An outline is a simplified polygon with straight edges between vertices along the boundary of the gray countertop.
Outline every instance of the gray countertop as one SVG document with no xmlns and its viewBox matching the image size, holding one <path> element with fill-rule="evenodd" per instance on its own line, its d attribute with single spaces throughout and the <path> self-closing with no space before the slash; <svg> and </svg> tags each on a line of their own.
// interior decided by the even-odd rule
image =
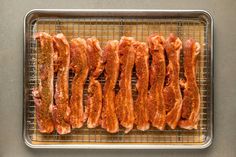
<svg viewBox="0 0 236 157">
<path fill-rule="evenodd" d="M 72 1 L 64 0 L 45 0 L 37 1 L 23 0 L 21 1 L 13 0 L 0 1 L 0 79 L 0 127 L 0 157 L 10 157 L 19 156 L 17 157 L 40 156 L 100 156 L 104 157 L 109 156 L 127 156 L 131 157 L 148 156 L 161 156 L 165 157 L 170 156 L 201 156 L 220 157 L 224 156 L 231 157 L 236 157 L 236 126 L 234 122 L 236 114 L 236 48 L 236 33 L 235 29 L 236 21 L 236 1 L 232 0 L 226 0 L 222 1 L 218 0 L 161 0 L 157 1 L 151 0 L 86 0 L 87 1 L 77 0 Z M 182 9 L 203 9 L 208 11 L 212 14 L 215 23 L 214 34 L 214 43 L 215 47 L 214 54 L 215 60 L 214 69 L 215 73 L 214 88 L 215 97 L 214 99 L 215 103 L 214 107 L 215 123 L 214 132 L 215 134 L 212 146 L 204 150 L 64 150 L 42 149 L 36 150 L 28 148 L 24 143 L 22 139 L 22 122 L 23 82 L 23 17 L 28 11 L 37 8 L 92 9 Z"/>
</svg>

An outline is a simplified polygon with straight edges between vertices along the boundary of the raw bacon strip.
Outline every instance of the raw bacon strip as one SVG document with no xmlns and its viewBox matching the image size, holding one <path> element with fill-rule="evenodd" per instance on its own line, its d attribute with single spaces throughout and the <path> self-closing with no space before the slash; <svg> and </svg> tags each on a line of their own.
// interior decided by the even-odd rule
<svg viewBox="0 0 236 157">
<path fill-rule="evenodd" d="M 53 69 L 53 56 L 54 52 L 53 47 L 53 40 L 52 38 L 49 34 L 41 32 L 36 34 L 35 33 L 35 37 L 39 42 L 41 49 L 41 51 L 38 56 L 39 77 L 39 86 L 32 91 L 34 92 L 32 92 L 35 105 L 36 109 L 36 118 L 38 127 L 40 132 L 43 133 L 49 133 L 53 132 L 54 128 L 54 127 L 51 115 L 49 108 L 53 105 L 53 78 L 54 74 Z"/>
<path fill-rule="evenodd" d="M 134 121 L 137 126 L 137 129 L 140 130 L 144 131 L 149 129 L 150 125 L 149 126 L 148 111 L 148 95 L 149 75 L 149 55 L 147 43 L 139 42 L 138 41 L 133 44 L 135 53 L 136 55 L 135 60 L 135 64 L 136 74 L 138 79 L 136 85 L 137 90 L 138 92 L 138 96 L 135 102 L 134 107 L 134 113 L 135 121 Z"/>
<path fill-rule="evenodd" d="M 72 85 L 70 103 L 71 112 L 70 117 L 70 123 L 73 129 L 74 128 L 80 128 L 82 127 L 85 120 L 85 116 L 83 106 L 83 94 L 84 84 L 86 80 L 88 72 L 87 53 L 87 45 L 85 40 L 80 38 L 76 38 L 71 40 L 70 47 L 70 59 L 71 61 L 70 66 L 73 71 L 75 75 L 72 81 Z"/>
<path fill-rule="evenodd" d="M 167 54 L 168 62 L 169 62 L 167 68 L 166 81 L 167 79 L 164 89 L 164 100 L 167 114 L 166 119 L 166 123 L 173 129 L 175 129 L 181 116 L 182 104 L 182 97 L 180 89 L 179 81 L 179 77 L 180 65 L 179 66 L 180 51 L 182 48 L 182 44 L 181 40 L 171 33 L 167 40 L 165 45 L 165 49 Z"/>
<path fill-rule="evenodd" d="M 182 86 L 184 89 L 183 93 L 182 112 L 182 118 L 179 122 L 179 126 L 182 128 L 191 130 L 192 129 L 197 129 L 199 119 L 200 109 L 200 96 L 199 89 L 196 82 L 196 65 L 197 57 L 200 52 L 200 44 L 192 39 L 190 39 L 185 42 L 184 47 L 184 63 L 185 77 L 186 79 L 182 82 Z"/>
<path fill-rule="evenodd" d="M 100 123 L 100 118 L 102 107 L 102 88 L 100 82 L 97 80 L 96 80 L 103 71 L 104 67 L 102 58 L 103 52 L 101 48 L 98 40 L 94 37 L 87 39 L 87 51 L 89 70 L 90 80 L 88 90 L 88 100 L 86 112 L 87 116 L 88 116 L 87 125 L 88 128 L 93 128 L 97 127 Z"/>
<path fill-rule="evenodd" d="M 115 133 L 119 131 L 119 124 L 116 113 L 115 112 L 115 93 L 114 89 L 118 78 L 119 72 L 119 61 L 118 46 L 119 42 L 116 40 L 111 40 L 113 41 L 108 41 L 107 45 L 106 43 L 103 59 L 105 64 L 105 75 L 106 81 L 103 90 L 103 103 L 102 118 L 101 127 L 105 129 L 110 133 Z"/>
<path fill-rule="evenodd" d="M 161 130 L 164 130 L 166 121 L 166 115 L 164 99 L 163 92 L 165 78 L 166 72 L 165 56 L 164 51 L 164 46 L 165 40 L 163 36 L 160 36 L 156 34 L 154 34 L 150 36 L 149 35 L 148 40 L 149 50 L 152 56 L 152 62 L 150 68 L 150 86 L 151 86 L 149 91 L 148 104 L 149 118 L 152 125 L 153 126 Z"/>
<path fill-rule="evenodd" d="M 125 36 L 121 38 L 119 45 L 119 54 L 120 64 L 121 68 L 120 69 L 121 71 L 119 85 L 120 88 L 118 93 L 116 97 L 116 109 L 117 115 L 121 125 L 126 128 L 125 133 L 127 133 L 133 128 L 134 118 L 133 100 L 132 96 L 131 81 L 132 72 L 134 64 L 135 58 L 135 54 L 133 46 L 134 39 L 131 37 L 125 37 Z"/>
<path fill-rule="evenodd" d="M 69 106 L 69 96 L 68 87 L 69 71 L 70 53 L 70 49 L 69 44 L 65 36 L 61 33 L 59 34 L 58 34 L 53 37 L 54 43 L 54 49 L 57 55 L 58 56 L 54 57 L 58 59 L 54 62 L 57 66 L 57 68 L 55 72 L 57 73 L 57 77 L 55 89 L 55 96 L 54 94 L 55 101 L 55 105 L 54 105 L 52 110 L 54 122 L 58 134 L 66 134 L 71 132 L 71 128 L 69 122 L 70 109 Z"/>
</svg>

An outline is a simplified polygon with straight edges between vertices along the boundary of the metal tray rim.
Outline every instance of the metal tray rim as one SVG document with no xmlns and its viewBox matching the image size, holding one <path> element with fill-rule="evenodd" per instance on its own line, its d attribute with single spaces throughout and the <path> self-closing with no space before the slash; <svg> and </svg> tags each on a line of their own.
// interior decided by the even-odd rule
<svg viewBox="0 0 236 157">
<path fill-rule="evenodd" d="M 22 125 L 23 123 L 22 132 L 22 137 L 24 142 L 28 147 L 33 148 L 61 148 L 72 149 L 76 148 L 85 149 L 203 149 L 207 148 L 212 145 L 213 141 L 214 125 L 214 116 L 213 118 L 214 112 L 214 57 L 213 52 L 214 48 L 213 41 L 213 36 L 214 30 L 213 28 L 214 24 L 214 20 L 212 16 L 208 11 L 204 10 L 157 10 L 149 9 L 151 10 L 129 9 L 33 9 L 25 14 L 24 18 L 23 53 L 23 62 L 24 66 L 23 71 L 23 82 L 24 86 L 23 91 L 23 118 Z M 206 20 L 210 23 L 210 41 L 209 46 L 210 46 L 209 50 L 211 54 L 211 78 L 210 82 L 211 86 L 211 101 L 212 113 L 210 114 L 211 126 L 209 130 L 209 135 L 205 143 L 201 145 L 185 145 L 183 144 L 179 145 L 163 144 L 165 145 L 155 144 L 98 144 L 79 144 L 75 145 L 69 144 L 65 145 L 61 144 L 45 145 L 32 144 L 30 140 L 26 137 L 26 118 L 25 95 L 25 66 L 26 44 L 26 33 L 27 21 L 31 19 L 33 14 L 44 13 L 53 13 L 55 14 L 60 13 L 64 13 L 68 12 L 72 14 L 88 13 L 93 14 L 98 12 L 101 13 L 107 13 L 109 12 L 118 14 L 122 13 L 126 14 L 127 13 L 140 13 L 139 15 L 143 14 L 158 13 L 164 14 L 185 13 L 196 13 L 200 14 L 205 15 Z M 99 15 L 94 15 L 97 16 Z"/>
</svg>

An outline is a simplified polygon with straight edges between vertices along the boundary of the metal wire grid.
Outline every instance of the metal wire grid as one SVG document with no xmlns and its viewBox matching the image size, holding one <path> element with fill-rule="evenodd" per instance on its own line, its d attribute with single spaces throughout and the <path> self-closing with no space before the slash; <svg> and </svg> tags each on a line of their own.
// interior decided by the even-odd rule
<svg viewBox="0 0 236 157">
<path fill-rule="evenodd" d="M 207 32 L 207 24 L 197 18 L 151 18 L 119 17 L 93 18 L 87 17 L 85 18 L 38 18 L 35 22 L 30 24 L 29 30 L 30 36 L 28 39 L 27 51 L 26 55 L 27 61 L 26 70 L 27 80 L 27 101 L 26 105 L 27 109 L 26 117 L 27 123 L 26 130 L 28 135 L 32 142 L 44 144 L 56 143 L 61 142 L 78 144 L 79 143 L 143 143 L 172 144 L 199 144 L 204 143 L 209 128 L 208 123 L 208 117 L 210 102 L 209 96 L 211 88 L 210 83 L 210 55 L 207 49 L 208 45 Z M 172 130 L 167 127 L 165 131 L 161 131 L 151 127 L 149 130 L 144 132 L 134 129 L 128 134 L 124 134 L 123 130 L 116 134 L 110 134 L 101 128 L 89 129 L 85 127 L 78 129 L 74 129 L 71 134 L 63 135 L 59 135 L 55 132 L 51 134 L 42 134 L 38 132 L 35 117 L 35 109 L 32 97 L 32 91 L 33 87 L 37 86 L 38 79 L 37 72 L 37 56 L 39 51 L 39 47 L 33 37 L 35 33 L 41 31 L 53 34 L 63 32 L 69 41 L 73 38 L 78 37 L 87 38 L 93 36 L 97 37 L 102 47 L 104 47 L 106 41 L 113 39 L 119 40 L 122 35 L 131 36 L 140 41 L 146 41 L 146 39 L 151 33 L 156 32 L 166 37 L 171 33 L 174 33 L 179 36 L 182 41 L 184 41 L 189 38 L 193 38 L 200 43 L 202 47 L 197 66 L 197 82 L 199 86 L 201 97 L 201 109 L 199 126 L 197 130 L 186 130 L 178 128 L 174 130 Z M 132 79 L 132 87 L 134 98 L 136 97 L 136 88 L 135 90 L 136 77 L 134 72 Z M 86 104 L 85 98 L 86 100 L 88 81 L 87 79 L 85 86 L 84 93 L 84 103 Z M 183 69 L 182 65 L 183 59 L 183 55 L 181 52 L 181 68 L 180 77 L 183 77 Z M 99 79 L 103 86 L 105 80 L 103 75 Z M 73 74 L 70 72 L 69 84 L 71 84 Z"/>
</svg>

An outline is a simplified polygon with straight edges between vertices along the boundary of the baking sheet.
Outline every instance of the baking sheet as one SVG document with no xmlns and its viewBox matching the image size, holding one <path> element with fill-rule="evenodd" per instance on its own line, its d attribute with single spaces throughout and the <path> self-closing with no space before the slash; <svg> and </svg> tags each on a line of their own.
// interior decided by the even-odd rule
<svg viewBox="0 0 236 157">
<path fill-rule="evenodd" d="M 210 145 L 212 137 L 213 120 L 212 122 L 213 106 L 212 97 L 213 85 L 213 50 L 212 40 L 213 34 L 213 22 L 209 14 L 203 11 L 183 11 L 129 10 L 34 10 L 27 14 L 25 20 L 25 24 L 24 75 L 24 128 L 23 133 L 26 144 L 31 147 L 36 148 L 122 148 L 126 149 L 139 148 L 146 149 L 159 148 L 204 148 Z M 42 31 L 52 34 L 63 32 L 69 40 L 76 37 L 88 38 L 86 37 L 96 36 L 103 47 L 106 41 L 113 39 L 120 39 L 122 35 L 135 37 L 138 41 L 146 41 L 147 36 L 154 32 L 156 32 L 166 37 L 171 33 L 175 33 L 183 41 L 191 37 L 198 41 L 202 47 L 197 65 L 197 82 L 199 86 L 201 97 L 201 109 L 199 127 L 195 130 L 186 130 L 178 128 L 174 130 L 168 128 L 164 131 L 162 131 L 152 128 L 144 132 L 133 129 L 129 134 L 125 134 L 122 130 L 116 134 L 110 134 L 99 127 L 94 129 L 89 129 L 85 127 L 73 130 L 72 133 L 65 135 L 59 135 L 55 132 L 52 134 L 42 134 L 37 131 L 37 127 L 35 119 L 35 110 L 31 92 L 33 87 L 37 86 L 38 77 L 37 74 L 37 60 L 38 46 L 36 42 L 33 38 L 33 34 Z M 135 88 L 136 78 L 134 73 L 132 80 L 132 86 L 134 98 L 136 93 Z M 103 74 L 100 78 L 101 83 L 104 84 L 104 77 Z M 86 98 L 87 81 L 85 87 L 85 94 L 84 98 Z M 183 67 L 180 75 L 183 76 Z M 183 57 L 181 54 L 181 63 Z"/>
</svg>

